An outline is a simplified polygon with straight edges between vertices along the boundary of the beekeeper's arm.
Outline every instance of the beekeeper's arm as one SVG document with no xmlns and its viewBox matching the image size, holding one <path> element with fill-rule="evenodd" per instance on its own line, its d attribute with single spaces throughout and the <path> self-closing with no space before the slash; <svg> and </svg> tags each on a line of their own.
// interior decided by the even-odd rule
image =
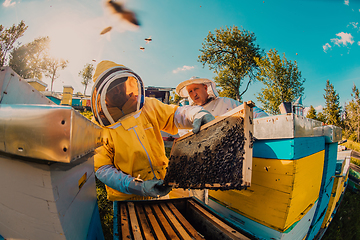
<svg viewBox="0 0 360 240">
<path fill-rule="evenodd" d="M 161 108 L 161 112 L 157 112 L 159 125 L 160 129 L 171 134 L 176 134 L 179 129 L 192 129 L 193 133 L 197 133 L 200 131 L 200 127 L 205 124 L 215 119 L 211 113 L 204 109 L 200 106 L 187 106 L 177 107 L 164 104 L 163 108 Z M 168 114 L 163 114 L 164 112 L 168 112 Z"/>
<path fill-rule="evenodd" d="M 144 196 L 157 197 L 167 195 L 170 191 L 172 187 L 162 187 L 163 181 L 156 179 L 144 181 L 138 181 L 133 177 L 119 170 L 113 165 L 114 153 L 114 148 L 112 139 L 108 129 L 104 129 L 103 139 L 104 143 L 100 148 L 99 147 L 95 156 L 96 160 L 94 161 L 95 167 L 95 174 L 98 179 L 109 187 L 121 192 L 128 194 L 134 194 Z"/>
<path fill-rule="evenodd" d="M 199 106 L 182 106 L 184 107 L 179 107 L 175 113 L 175 125 L 179 128 L 192 128 L 193 133 L 197 133 L 200 131 L 200 127 L 205 124 L 215 119 L 215 118 L 211 113 Z"/>
</svg>

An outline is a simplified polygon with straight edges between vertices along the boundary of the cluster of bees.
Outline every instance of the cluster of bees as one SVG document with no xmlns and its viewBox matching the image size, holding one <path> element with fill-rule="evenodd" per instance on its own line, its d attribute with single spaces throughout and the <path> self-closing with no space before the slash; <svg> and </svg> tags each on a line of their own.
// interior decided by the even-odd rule
<svg viewBox="0 0 360 240">
<path fill-rule="evenodd" d="M 171 155 L 167 172 L 164 180 L 165 184 L 175 185 L 173 187 L 188 189 L 219 189 L 224 190 L 235 189 L 240 190 L 245 188 L 242 184 L 242 172 L 245 149 L 244 150 L 245 141 L 243 119 L 241 118 L 238 122 L 231 127 L 226 129 L 220 140 L 216 145 L 203 146 L 204 151 L 199 151 L 190 156 L 185 155 L 177 156 Z M 189 144 L 198 144 L 197 148 L 200 149 L 201 144 L 206 144 L 206 142 L 200 143 L 196 143 L 189 141 Z"/>
</svg>

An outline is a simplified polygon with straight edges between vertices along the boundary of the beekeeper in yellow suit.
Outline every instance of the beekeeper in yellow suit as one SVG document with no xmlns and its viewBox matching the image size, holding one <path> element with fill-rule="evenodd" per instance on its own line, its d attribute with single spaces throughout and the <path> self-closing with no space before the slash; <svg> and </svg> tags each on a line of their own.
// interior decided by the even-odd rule
<svg viewBox="0 0 360 240">
<path fill-rule="evenodd" d="M 145 199 L 165 196 L 171 191 L 171 187 L 162 185 L 168 163 L 160 131 L 176 134 L 179 128 L 192 128 L 194 133 L 200 132 L 200 126 L 214 119 L 209 112 L 198 106 L 188 106 L 180 107 L 173 105 L 167 105 L 154 98 L 146 98 L 142 79 L 129 68 L 110 61 L 102 61 L 97 65 L 93 79 L 95 83 L 92 90 L 91 103 L 94 121 L 104 128 L 103 146 L 98 149 L 94 157 L 95 173 L 98 179 L 106 185 L 108 199 L 112 201 Z"/>
</svg>

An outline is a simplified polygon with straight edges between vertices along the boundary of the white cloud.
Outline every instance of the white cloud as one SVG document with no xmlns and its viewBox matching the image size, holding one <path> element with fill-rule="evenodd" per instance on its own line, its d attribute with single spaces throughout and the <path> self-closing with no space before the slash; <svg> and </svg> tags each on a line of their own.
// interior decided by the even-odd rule
<svg viewBox="0 0 360 240">
<path fill-rule="evenodd" d="M 360 47 L 360 41 L 359 41 L 357 43 Z"/>
<path fill-rule="evenodd" d="M 177 73 L 181 71 L 187 71 L 195 68 L 193 67 L 195 66 L 188 66 L 184 65 L 183 67 L 180 67 L 172 71 L 173 73 Z"/>
<path fill-rule="evenodd" d="M 350 25 L 354 26 L 352 27 L 356 29 L 358 28 L 358 22 L 350 22 L 348 26 Z"/>
<path fill-rule="evenodd" d="M 349 0 L 344 0 L 344 4 L 349 6 Z"/>
<path fill-rule="evenodd" d="M 326 54 L 327 50 L 331 48 L 330 44 L 329 43 L 325 43 L 327 44 L 323 45 L 323 49 Z"/>
<path fill-rule="evenodd" d="M 341 38 L 336 38 L 330 39 L 331 41 L 332 42 L 337 45 L 340 46 L 340 44 L 342 44 L 346 46 L 348 42 L 349 43 L 352 44 L 354 43 L 353 38 L 353 36 L 351 34 L 342 32 L 335 35 Z"/>
<path fill-rule="evenodd" d="M 13 0 L 5 0 L 3 4 L 1 4 L 5 7 L 8 7 L 13 6 L 17 3 L 15 2 L 10 2 Z"/>
<path fill-rule="evenodd" d="M 322 105 L 318 105 L 320 106 L 314 107 L 317 113 L 322 111 L 323 110 L 323 106 Z"/>
<path fill-rule="evenodd" d="M 323 108 L 322 105 L 320 105 L 316 107 L 313 108 L 316 110 L 316 114 L 317 113 L 321 112 Z M 305 107 L 304 110 L 303 114 L 304 114 L 305 117 L 308 113 L 310 109 L 310 107 Z"/>
</svg>

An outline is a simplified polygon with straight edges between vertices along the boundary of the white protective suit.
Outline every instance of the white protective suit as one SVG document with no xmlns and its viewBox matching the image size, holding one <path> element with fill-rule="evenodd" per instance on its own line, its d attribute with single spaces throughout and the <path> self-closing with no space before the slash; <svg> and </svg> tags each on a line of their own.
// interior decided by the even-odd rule
<svg viewBox="0 0 360 240">
<path fill-rule="evenodd" d="M 195 77 L 194 77 L 181 83 L 176 87 L 176 92 L 179 96 L 184 98 L 188 98 L 190 106 L 195 104 L 190 97 L 187 90 L 186 91 L 186 86 L 193 84 L 203 84 L 207 85 L 207 90 L 209 98 L 209 102 L 202 106 L 206 110 L 210 112 L 214 117 L 222 115 L 228 111 L 242 104 L 238 101 L 230 98 L 224 97 L 220 97 L 216 89 L 216 86 L 214 82 L 208 79 Z M 258 118 L 268 116 L 263 110 L 255 106 L 253 109 L 253 118 Z M 181 137 L 189 131 L 183 130 L 178 132 Z"/>
<path fill-rule="evenodd" d="M 181 97 L 189 99 L 189 105 L 195 105 L 188 93 L 186 86 L 193 84 L 203 84 L 207 85 L 208 102 L 202 106 L 206 110 L 210 112 L 214 117 L 220 116 L 238 106 L 242 104 L 238 101 L 230 98 L 224 97 L 220 97 L 216 89 L 216 86 L 214 82 L 208 79 L 204 78 L 192 77 L 192 78 L 181 83 L 176 87 L 176 93 Z M 188 192 L 189 196 L 194 196 L 203 201 L 207 204 L 208 194 L 208 190 L 192 190 Z M 264 111 L 259 108 L 255 106 L 253 109 L 253 117 L 256 118 L 268 116 Z M 182 136 L 188 133 L 190 130 L 183 129 L 179 129 L 179 135 Z M 183 196 L 187 195 L 184 192 Z"/>
</svg>

